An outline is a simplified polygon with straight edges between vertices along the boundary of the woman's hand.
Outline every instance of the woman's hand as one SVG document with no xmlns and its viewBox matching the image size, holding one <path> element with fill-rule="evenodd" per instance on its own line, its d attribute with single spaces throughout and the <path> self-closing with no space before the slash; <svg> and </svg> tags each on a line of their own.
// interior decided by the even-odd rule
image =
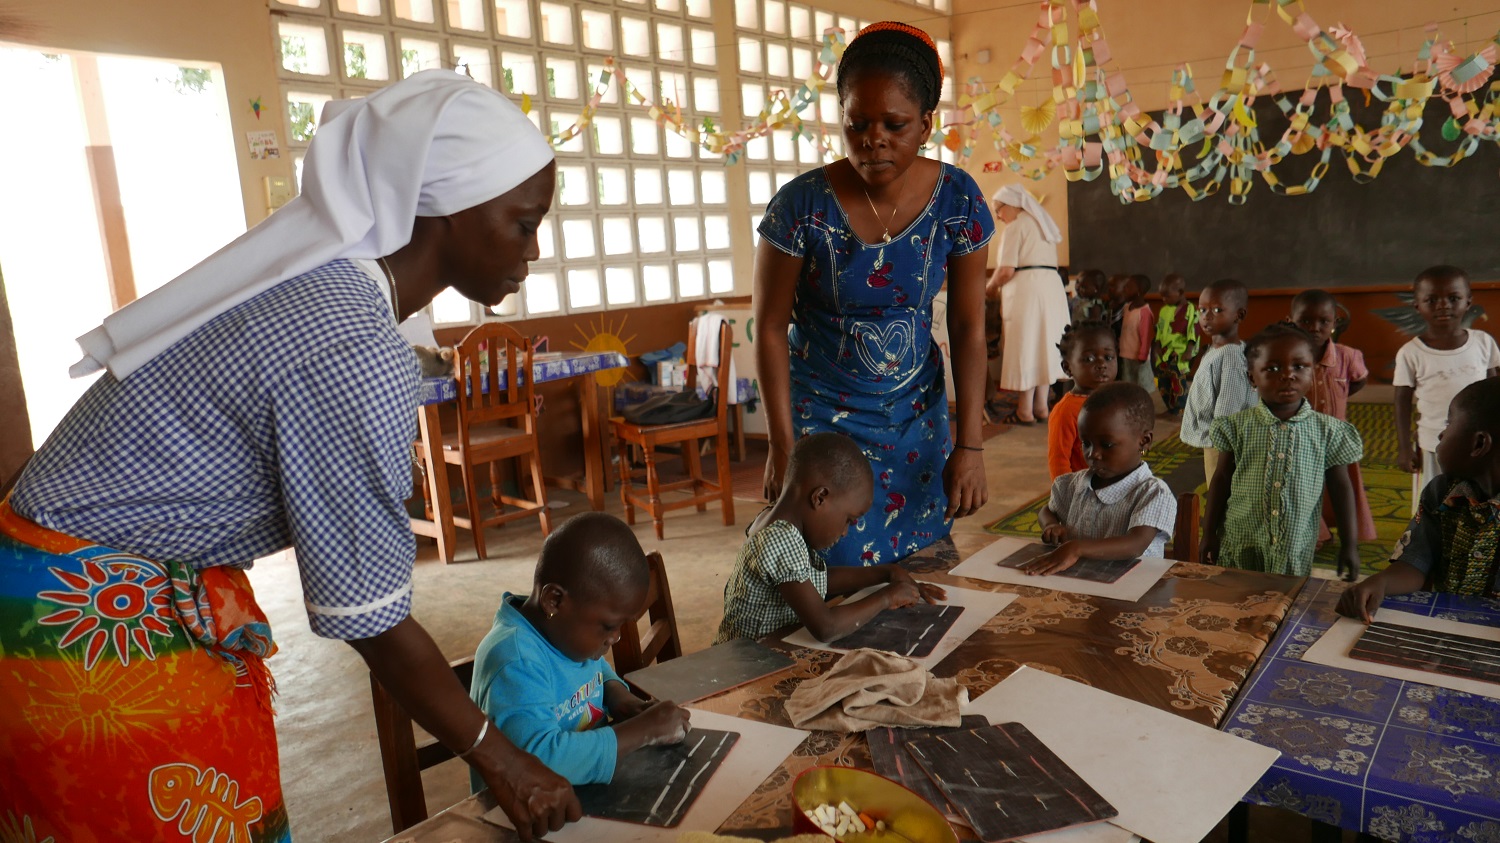
<svg viewBox="0 0 1500 843">
<path fill-rule="evenodd" d="M 763 493 L 768 503 L 773 503 L 779 498 L 785 476 L 788 459 L 787 451 L 773 444 L 769 450 L 763 477 Z"/>
<path fill-rule="evenodd" d="M 525 842 L 542 837 L 550 831 L 559 831 L 565 823 L 578 821 L 581 817 L 581 806 L 569 782 L 552 771 L 533 756 L 517 749 L 506 742 L 496 749 L 497 762 L 474 765 L 503 811 L 512 822 L 520 839 Z M 499 735 L 498 729 L 491 729 L 485 743 L 495 742 Z"/>
<path fill-rule="evenodd" d="M 948 499 L 945 518 L 958 518 L 970 516 L 987 502 L 987 489 L 981 451 L 955 447 L 944 468 L 944 489 Z"/>
</svg>

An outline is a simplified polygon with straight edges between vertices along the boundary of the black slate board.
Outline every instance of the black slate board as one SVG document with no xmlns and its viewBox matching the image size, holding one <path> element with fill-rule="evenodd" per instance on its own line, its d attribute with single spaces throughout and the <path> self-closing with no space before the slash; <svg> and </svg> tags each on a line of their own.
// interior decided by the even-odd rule
<svg viewBox="0 0 1500 843">
<path fill-rule="evenodd" d="M 912 729 L 878 728 L 866 732 L 873 768 L 877 773 L 910 789 L 939 811 L 953 813 L 946 800 L 923 770 L 906 751 L 906 744 L 913 740 L 973 730 L 987 725 L 986 719 L 979 715 L 962 716 L 960 726 L 951 728 L 930 728 Z"/>
<path fill-rule="evenodd" d="M 1140 562 L 1139 558 L 1113 560 L 1080 559 L 1070 568 L 1051 575 L 1101 583 L 1114 583 L 1131 570 Z M 1056 548 L 1043 544 L 1029 543 L 996 564 L 1000 566 L 1016 569 Z"/>
<path fill-rule="evenodd" d="M 1351 658 L 1500 684 L 1500 643 L 1475 637 L 1417 629 L 1397 624 L 1374 622 L 1365 629 L 1349 654 Z"/>
<path fill-rule="evenodd" d="M 647 747 L 630 753 L 617 765 L 612 783 L 605 785 L 586 785 L 574 787 L 585 816 L 669 828 L 676 827 L 692 806 L 738 739 L 738 733 L 704 729 L 691 729 L 681 744 L 661 747 Z"/>
<path fill-rule="evenodd" d="M 827 646 L 848 650 L 867 648 L 892 652 L 896 654 L 919 659 L 931 654 L 942 637 L 953 625 L 965 607 L 959 606 L 918 603 L 911 606 L 883 611 L 854 633 L 832 642 Z"/>
<path fill-rule="evenodd" d="M 736 639 L 677 658 L 653 664 L 624 676 L 629 683 L 658 699 L 685 704 L 706 698 L 791 667 L 796 662 L 788 656 L 750 639 Z"/>
<path fill-rule="evenodd" d="M 982 841 L 1001 841 L 1106 820 L 1119 813 L 1020 723 L 1010 723 L 908 742 L 907 750 L 955 807 Z"/>
</svg>

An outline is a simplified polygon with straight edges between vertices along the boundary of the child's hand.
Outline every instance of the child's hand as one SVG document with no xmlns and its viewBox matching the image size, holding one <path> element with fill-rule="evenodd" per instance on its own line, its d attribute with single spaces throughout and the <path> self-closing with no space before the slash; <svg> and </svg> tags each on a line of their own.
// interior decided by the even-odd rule
<svg viewBox="0 0 1500 843">
<path fill-rule="evenodd" d="M 1217 565 L 1219 556 L 1220 544 L 1219 540 L 1217 536 L 1210 537 L 1205 535 L 1200 541 L 1199 556 L 1198 562 L 1201 564 L 1213 565 Z"/>
<path fill-rule="evenodd" d="M 639 698 L 633 693 L 626 693 L 620 698 L 609 703 L 610 716 L 616 721 L 622 721 L 630 719 L 644 712 L 658 701 Z"/>
<path fill-rule="evenodd" d="M 1377 574 L 1368 578 L 1345 591 L 1338 602 L 1336 610 L 1341 615 L 1361 620 L 1366 623 L 1372 622 L 1373 615 L 1385 596 L 1385 577 Z"/>
<path fill-rule="evenodd" d="M 1357 579 L 1362 563 L 1357 547 L 1347 547 L 1341 549 L 1337 561 L 1337 573 L 1339 578 L 1347 582 L 1353 582 Z"/>
<path fill-rule="evenodd" d="M 685 738 L 690 727 L 688 710 L 669 701 L 659 701 L 648 704 L 632 721 L 644 730 L 644 746 L 670 745 L 682 742 Z"/>
<path fill-rule="evenodd" d="M 901 608 L 913 605 L 925 599 L 922 591 L 918 584 L 908 577 L 905 581 L 893 580 L 880 593 L 886 598 L 886 607 L 890 609 Z"/>
<path fill-rule="evenodd" d="M 1023 565 L 1020 570 L 1029 575 L 1042 575 L 1053 574 L 1066 570 L 1075 564 L 1080 559 L 1074 542 L 1065 542 L 1053 551 L 1038 557 Z"/>
<path fill-rule="evenodd" d="M 909 572 L 897 565 L 891 565 L 887 582 L 910 582 L 916 586 L 923 600 L 930 604 L 938 602 L 946 599 L 946 591 L 935 584 L 918 582 L 913 579 Z"/>
<path fill-rule="evenodd" d="M 1060 545 L 1068 540 L 1067 527 L 1061 523 L 1055 523 L 1044 528 L 1042 535 L 1042 540 L 1045 544 L 1054 545 Z"/>
</svg>

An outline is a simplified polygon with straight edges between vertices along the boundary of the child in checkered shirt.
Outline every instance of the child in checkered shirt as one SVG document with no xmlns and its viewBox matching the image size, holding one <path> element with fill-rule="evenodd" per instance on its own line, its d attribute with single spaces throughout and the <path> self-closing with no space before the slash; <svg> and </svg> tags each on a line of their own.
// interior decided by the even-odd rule
<svg viewBox="0 0 1500 843">
<path fill-rule="evenodd" d="M 821 642 L 835 641 L 858 630 L 885 609 L 904 607 L 922 600 L 931 603 L 946 598 L 944 590 L 932 584 L 915 582 L 905 570 L 894 564 L 865 567 L 827 567 L 821 554 L 866 516 L 872 504 L 873 476 L 868 460 L 851 438 L 827 431 L 803 437 L 795 445 L 788 461 L 785 484 L 777 501 L 761 513 L 750 526 L 724 594 L 725 612 L 715 644 L 738 638 L 760 638 L 780 628 L 800 622 Z M 829 606 L 824 602 L 830 595 L 846 595 L 883 582 L 886 586 L 860 599 Z"/>
<path fill-rule="evenodd" d="M 1357 517 L 1348 466 L 1363 457 L 1363 444 L 1359 432 L 1349 423 L 1315 411 L 1305 397 L 1312 385 L 1318 356 L 1317 340 L 1296 326 L 1281 322 L 1265 329 L 1244 344 L 1250 379 L 1260 399 L 1252 408 L 1214 420 L 1209 431 L 1213 447 L 1222 452 L 1210 482 L 1199 561 L 1236 568 L 1297 576 L 1309 575 L 1319 536 L 1319 517 L 1325 485 L 1333 505 L 1341 544 L 1337 565 L 1339 576 L 1352 582 L 1360 568 Z"/>
</svg>

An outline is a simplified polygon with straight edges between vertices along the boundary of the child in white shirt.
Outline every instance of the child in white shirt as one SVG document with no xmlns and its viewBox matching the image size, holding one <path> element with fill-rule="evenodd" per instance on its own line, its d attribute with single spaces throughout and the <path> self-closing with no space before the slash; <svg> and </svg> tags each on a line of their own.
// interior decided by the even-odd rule
<svg viewBox="0 0 1500 843">
<path fill-rule="evenodd" d="M 1473 302 L 1469 281 L 1462 269 L 1442 264 L 1423 271 L 1414 282 L 1414 306 L 1427 325 L 1423 333 L 1405 344 L 1397 353 L 1394 381 L 1399 466 L 1413 474 L 1413 515 L 1423 489 L 1439 472 L 1436 458 L 1438 439 L 1447 425 L 1447 410 L 1453 398 L 1467 385 L 1500 374 L 1500 347 L 1488 333 L 1464 326 L 1466 314 Z M 1414 449 L 1411 435 L 1413 403 L 1417 412 L 1417 441 Z"/>
</svg>

